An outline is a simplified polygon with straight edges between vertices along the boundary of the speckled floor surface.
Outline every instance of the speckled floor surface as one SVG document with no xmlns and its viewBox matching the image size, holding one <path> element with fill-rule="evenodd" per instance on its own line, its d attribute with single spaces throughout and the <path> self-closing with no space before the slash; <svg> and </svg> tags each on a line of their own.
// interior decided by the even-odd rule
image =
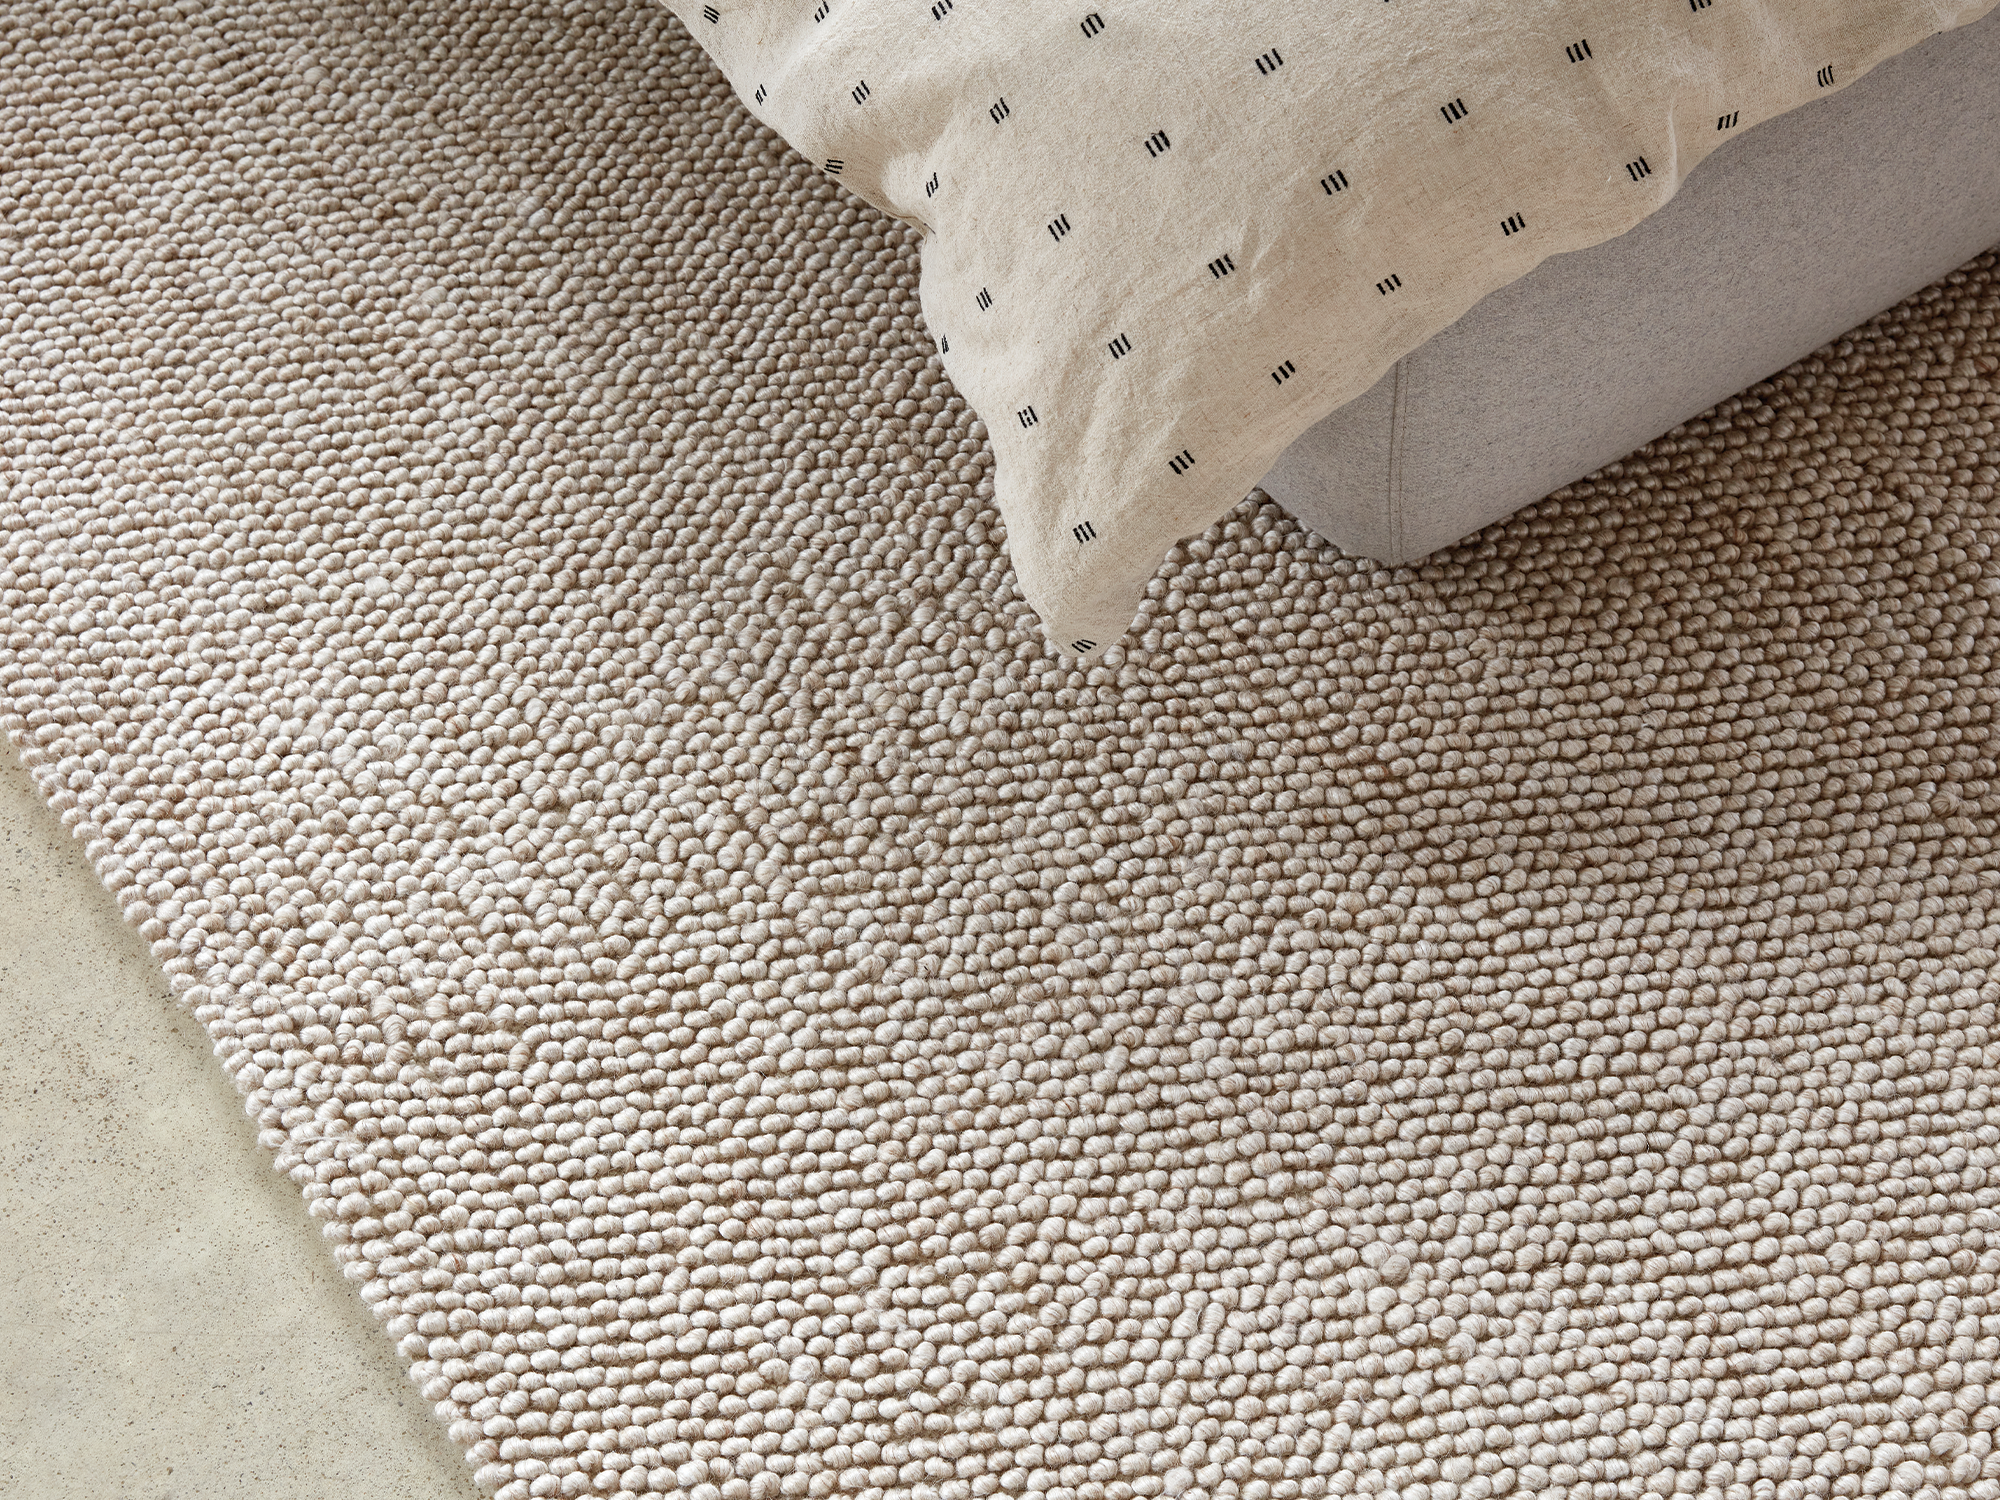
<svg viewBox="0 0 2000 1500">
<path fill-rule="evenodd" d="M 0 1493 L 44 1500 L 346 1500 L 454 1500 L 475 1495 L 469 1470 L 405 1374 L 391 1344 L 343 1280 L 290 1184 L 275 1173 L 200 1027 L 170 999 L 158 965 L 31 785 L 12 748 L 0 748 L 0 1056 L 0 1253 L 10 1277 L 0 1322 Z"/>
</svg>

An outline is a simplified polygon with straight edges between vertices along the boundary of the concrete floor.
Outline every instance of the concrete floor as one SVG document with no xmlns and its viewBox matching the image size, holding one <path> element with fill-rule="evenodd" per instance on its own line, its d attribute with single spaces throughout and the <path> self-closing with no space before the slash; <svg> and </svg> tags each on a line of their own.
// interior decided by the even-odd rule
<svg viewBox="0 0 2000 1500">
<path fill-rule="evenodd" d="M 0 1092 L 0 1263 L 9 1268 L 0 1324 L 0 1492 L 51 1500 L 319 1500 L 467 1500 L 477 1494 L 469 1468 L 407 1376 L 389 1340 L 342 1277 L 292 1183 L 276 1174 L 202 1030 L 170 1000 L 162 974 L 31 783 L 12 748 L 0 745 Z"/>
</svg>

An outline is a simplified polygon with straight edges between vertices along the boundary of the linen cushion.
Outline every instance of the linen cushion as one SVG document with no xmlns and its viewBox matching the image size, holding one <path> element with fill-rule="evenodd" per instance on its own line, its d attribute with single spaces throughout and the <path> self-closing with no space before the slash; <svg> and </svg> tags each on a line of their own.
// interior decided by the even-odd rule
<svg viewBox="0 0 2000 1500">
<path fill-rule="evenodd" d="M 1690 169 L 1732 134 L 1839 88 L 1927 36 L 1982 16 L 1996 0 L 1625 0 L 1504 8 L 1468 0 L 1248 0 L 1225 8 L 1179 0 L 1102 0 L 1033 9 L 959 0 L 668 0 L 757 115 L 856 194 L 924 231 L 921 303 L 948 375 L 984 421 L 996 454 L 995 493 L 1020 586 L 1059 648 L 1094 658 L 1125 633 L 1166 550 L 1232 508 L 1299 434 L 1374 384 L 1396 360 L 1546 258 L 1618 236 L 1669 200 Z"/>
</svg>

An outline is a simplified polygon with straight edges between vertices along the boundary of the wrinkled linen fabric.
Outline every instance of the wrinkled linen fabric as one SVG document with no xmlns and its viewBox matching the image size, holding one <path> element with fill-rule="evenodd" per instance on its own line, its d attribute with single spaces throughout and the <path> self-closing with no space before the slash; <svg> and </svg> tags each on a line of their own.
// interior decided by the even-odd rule
<svg viewBox="0 0 2000 1500">
<path fill-rule="evenodd" d="M 1990 1493 L 2000 1261 L 1996 610 L 2000 612 L 2000 261 L 1989 254 L 1774 379 L 1421 567 L 1342 558 L 1257 496 L 1168 557 L 1129 644 L 1086 670 L 1050 652 L 1006 565 L 985 444 L 918 325 L 915 236 L 839 193 L 747 115 L 673 20 L 645 7 L 377 6 L 26 10 L 0 24 L 0 723 L 218 1051 L 265 1143 L 487 1489 L 501 1496 L 1231 1498 Z"/>
<path fill-rule="evenodd" d="M 668 0 L 756 114 L 841 184 L 923 232 L 922 312 L 955 385 L 986 423 L 996 456 L 996 497 L 1023 592 L 1060 648 L 1090 661 L 1126 632 L 1169 547 L 1233 508 L 1303 431 L 1374 385 L 1395 361 L 1545 258 L 1618 236 L 1670 199 L 1691 169 L 1732 135 L 1836 90 L 1926 37 L 1985 15 L 1994 0 L 1625 0 L 1498 7 L 1483 1 L 1107 0 L 1070 9 L 893 0 Z"/>
</svg>

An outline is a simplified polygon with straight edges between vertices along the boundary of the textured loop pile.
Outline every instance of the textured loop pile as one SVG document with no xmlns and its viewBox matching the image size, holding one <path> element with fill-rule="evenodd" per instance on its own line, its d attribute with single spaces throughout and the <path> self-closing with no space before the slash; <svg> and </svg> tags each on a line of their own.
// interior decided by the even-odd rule
<svg viewBox="0 0 2000 1500">
<path fill-rule="evenodd" d="M 1129 646 L 1085 673 L 1049 657 L 1004 568 L 981 433 L 941 376 L 914 313 L 915 246 L 754 127 L 675 22 L 644 8 L 18 8 L 0 31 L 0 720 L 209 1033 L 272 1149 L 489 1487 L 504 1496 L 1316 1497 L 2000 1495 L 2000 1166 L 1994 642 L 2000 263 L 1992 254 L 1716 412 L 1421 567 L 1384 570 L 1328 552 L 1258 496 L 1167 562 Z"/>
</svg>

